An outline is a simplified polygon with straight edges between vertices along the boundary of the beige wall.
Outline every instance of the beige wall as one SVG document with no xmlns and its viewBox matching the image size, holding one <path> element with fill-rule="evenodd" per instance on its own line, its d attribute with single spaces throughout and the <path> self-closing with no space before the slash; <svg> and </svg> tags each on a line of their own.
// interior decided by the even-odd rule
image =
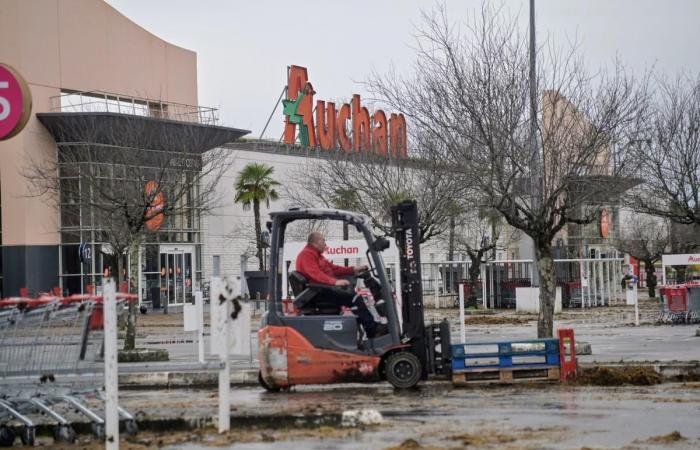
<svg viewBox="0 0 700 450">
<path fill-rule="evenodd" d="M 49 97 L 59 95 L 61 89 L 81 91 L 96 90 L 197 106 L 196 53 L 167 43 L 138 26 L 101 0 L 0 0 L 0 61 L 15 67 L 28 83 L 34 98 L 32 116 L 24 131 L 10 140 L 0 142 L 0 181 L 2 185 L 2 217 L 3 245 L 45 245 L 58 243 L 57 214 L 47 199 L 28 197 L 27 183 L 21 174 L 33 158 L 55 157 L 55 145 L 51 137 L 35 117 L 34 113 L 50 111 Z"/>
</svg>

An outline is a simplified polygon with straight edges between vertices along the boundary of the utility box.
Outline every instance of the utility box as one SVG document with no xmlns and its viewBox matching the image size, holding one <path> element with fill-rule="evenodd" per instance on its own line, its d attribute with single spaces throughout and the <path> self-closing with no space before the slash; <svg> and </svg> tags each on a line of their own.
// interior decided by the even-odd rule
<svg viewBox="0 0 700 450">
<path fill-rule="evenodd" d="M 631 275 L 633 276 L 626 277 L 625 281 L 626 287 L 625 291 L 626 295 L 626 305 L 631 306 L 636 305 L 638 300 L 638 279 L 635 275 Z"/>
<path fill-rule="evenodd" d="M 539 313 L 539 298 L 540 288 L 536 287 L 515 287 L 516 307 L 516 312 L 533 313 Z M 554 312 L 557 313 L 561 313 L 562 309 L 562 300 L 561 287 L 557 285 L 555 293 Z"/>
</svg>

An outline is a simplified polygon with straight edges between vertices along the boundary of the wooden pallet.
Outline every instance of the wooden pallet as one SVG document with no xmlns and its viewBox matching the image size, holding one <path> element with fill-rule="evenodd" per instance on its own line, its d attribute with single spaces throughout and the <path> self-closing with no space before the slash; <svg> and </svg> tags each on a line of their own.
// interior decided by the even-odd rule
<svg viewBox="0 0 700 450">
<path fill-rule="evenodd" d="M 503 384 L 541 382 L 559 382 L 560 378 L 560 371 L 559 367 L 544 367 L 542 368 L 511 368 L 489 369 L 475 369 L 467 371 L 454 372 L 452 376 L 452 381 L 455 386 L 461 386 L 479 384 Z"/>
</svg>

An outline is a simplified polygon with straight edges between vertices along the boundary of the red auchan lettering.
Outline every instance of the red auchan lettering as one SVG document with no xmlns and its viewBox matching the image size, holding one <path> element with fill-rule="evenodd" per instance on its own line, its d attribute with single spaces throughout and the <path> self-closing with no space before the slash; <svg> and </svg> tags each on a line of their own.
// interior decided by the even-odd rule
<svg viewBox="0 0 700 450">
<path fill-rule="evenodd" d="M 337 247 L 327 247 L 325 253 L 332 255 L 355 255 L 359 254 L 359 248 L 355 246 L 347 247 L 342 245 Z"/>
<path fill-rule="evenodd" d="M 700 257 L 689 256 L 688 261 L 688 263 L 700 263 Z"/>
<path fill-rule="evenodd" d="M 361 103 L 360 95 L 354 94 L 350 104 L 343 104 L 337 111 L 335 103 L 318 100 L 315 105 L 315 121 L 313 111 L 313 87 L 308 81 L 307 69 L 299 66 L 291 66 L 289 72 L 287 95 L 290 100 L 295 100 L 304 89 L 304 97 L 300 103 L 298 113 L 303 117 L 302 122 L 308 129 L 309 147 L 320 147 L 325 150 L 340 149 L 346 152 L 362 152 L 388 156 L 390 150 L 392 155 L 402 158 L 407 158 L 407 138 L 406 121 L 404 115 L 392 113 L 389 117 L 380 109 L 371 114 Z M 288 116 L 285 121 L 284 139 L 286 144 L 295 145 L 296 123 L 291 123 Z M 351 136 L 347 135 L 348 121 L 351 121 Z"/>
</svg>

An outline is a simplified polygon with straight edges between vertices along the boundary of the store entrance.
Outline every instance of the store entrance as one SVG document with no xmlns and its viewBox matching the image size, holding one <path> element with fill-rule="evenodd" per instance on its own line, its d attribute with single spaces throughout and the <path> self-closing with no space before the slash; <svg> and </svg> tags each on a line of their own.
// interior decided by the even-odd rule
<svg viewBox="0 0 700 450">
<path fill-rule="evenodd" d="M 160 281 L 161 301 L 167 301 L 167 305 L 178 305 L 187 302 L 192 303 L 193 299 L 192 294 L 194 259 L 194 246 L 161 246 L 160 257 Z"/>
</svg>

